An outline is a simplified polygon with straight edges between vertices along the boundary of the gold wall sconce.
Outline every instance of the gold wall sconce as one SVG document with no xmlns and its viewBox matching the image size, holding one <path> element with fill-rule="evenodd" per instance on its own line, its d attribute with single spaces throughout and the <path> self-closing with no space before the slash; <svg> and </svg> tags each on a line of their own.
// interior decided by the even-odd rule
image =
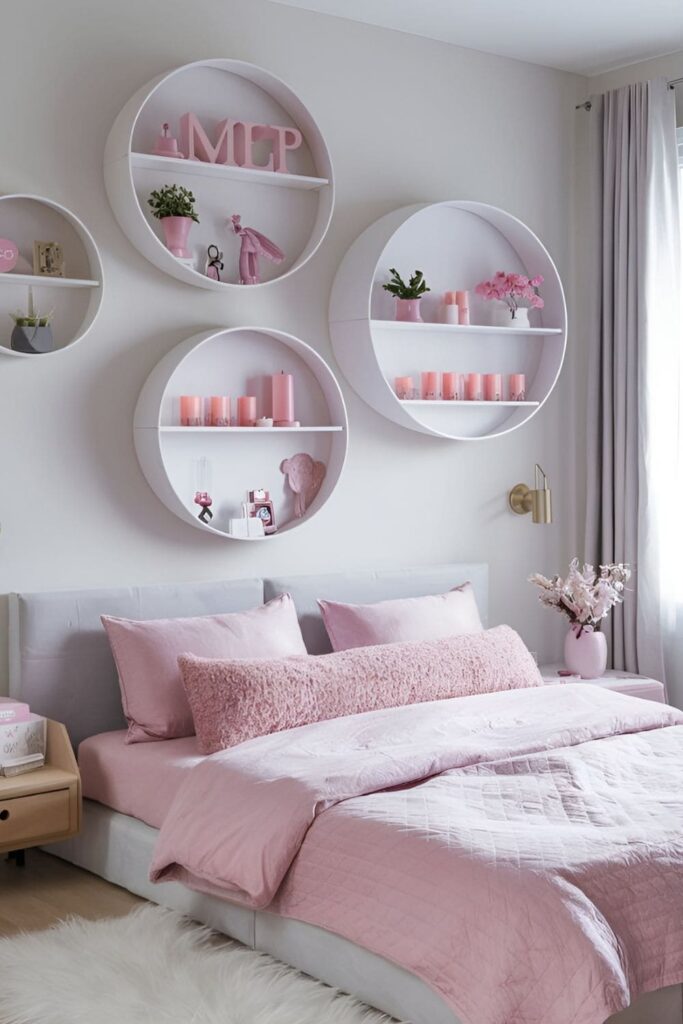
<svg viewBox="0 0 683 1024">
<path fill-rule="evenodd" d="M 546 475 L 540 466 L 535 464 L 535 488 L 531 489 L 524 483 L 517 484 L 509 493 L 508 500 L 510 509 L 518 516 L 532 512 L 532 521 L 536 524 L 552 524 L 552 514 L 551 493 Z"/>
</svg>

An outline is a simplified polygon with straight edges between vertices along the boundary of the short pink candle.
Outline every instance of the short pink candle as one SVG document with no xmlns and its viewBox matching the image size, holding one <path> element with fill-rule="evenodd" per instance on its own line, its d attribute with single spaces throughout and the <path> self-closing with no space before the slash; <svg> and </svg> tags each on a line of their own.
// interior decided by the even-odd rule
<svg viewBox="0 0 683 1024">
<path fill-rule="evenodd" d="M 427 400 L 436 400 L 439 396 L 439 373 L 435 371 L 425 371 L 421 373 L 421 398 Z"/>
<path fill-rule="evenodd" d="M 183 426 L 202 426 L 202 398 L 199 396 L 186 396 L 180 396 L 180 424 Z"/>
<path fill-rule="evenodd" d="M 484 393 L 486 401 L 501 401 L 503 396 L 502 393 L 503 383 L 502 374 L 496 373 L 489 373 L 484 375 Z"/>
<path fill-rule="evenodd" d="M 395 389 L 397 396 L 400 400 L 409 400 L 413 398 L 414 388 L 414 382 L 412 376 L 401 376 L 395 378 Z"/>
<path fill-rule="evenodd" d="M 255 426 L 256 418 L 256 396 L 240 396 L 237 400 L 237 409 L 238 425 L 243 427 L 247 426 L 251 427 Z"/>
<path fill-rule="evenodd" d="M 272 376 L 272 410 L 274 426 L 291 426 L 294 421 L 294 406 L 293 375 L 282 372 Z"/>
<path fill-rule="evenodd" d="M 466 399 L 472 401 L 479 401 L 483 400 L 483 383 L 482 374 L 478 373 L 468 373 L 466 377 L 465 387 Z"/>
<path fill-rule="evenodd" d="M 444 372 L 442 375 L 442 398 L 445 400 L 456 400 L 457 388 L 457 379 L 459 375 L 453 372 Z"/>
<path fill-rule="evenodd" d="M 220 427 L 230 426 L 231 418 L 231 405 L 229 396 L 211 396 L 210 401 L 210 408 L 209 425 Z"/>
<path fill-rule="evenodd" d="M 526 379 L 524 374 L 518 374 L 511 374 L 509 377 L 509 385 L 510 401 L 524 401 L 526 394 Z"/>
</svg>

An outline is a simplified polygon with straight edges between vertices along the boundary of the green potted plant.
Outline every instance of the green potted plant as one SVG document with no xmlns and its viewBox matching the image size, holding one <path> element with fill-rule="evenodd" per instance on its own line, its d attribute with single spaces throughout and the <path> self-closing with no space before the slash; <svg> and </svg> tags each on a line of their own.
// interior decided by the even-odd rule
<svg viewBox="0 0 683 1024">
<path fill-rule="evenodd" d="M 166 246 L 174 256 L 184 259 L 192 258 L 187 248 L 187 242 L 192 222 L 199 222 L 194 205 L 196 200 L 192 192 L 184 187 L 173 184 L 152 191 L 148 200 L 154 217 L 161 220 Z"/>
<path fill-rule="evenodd" d="M 424 294 L 431 290 L 427 285 L 422 271 L 416 269 L 407 284 L 401 277 L 396 268 L 390 268 L 391 277 L 388 283 L 382 285 L 383 289 L 393 295 L 396 300 L 396 320 L 406 322 L 422 322 L 420 307 L 421 300 Z"/>
<path fill-rule="evenodd" d="M 50 324 L 53 314 L 52 310 L 47 314 L 40 314 L 34 310 L 32 300 L 30 296 L 27 314 L 19 310 L 10 314 L 15 324 L 11 337 L 11 346 L 12 350 L 28 354 L 42 354 L 52 351 L 54 347 L 54 340 Z"/>
</svg>

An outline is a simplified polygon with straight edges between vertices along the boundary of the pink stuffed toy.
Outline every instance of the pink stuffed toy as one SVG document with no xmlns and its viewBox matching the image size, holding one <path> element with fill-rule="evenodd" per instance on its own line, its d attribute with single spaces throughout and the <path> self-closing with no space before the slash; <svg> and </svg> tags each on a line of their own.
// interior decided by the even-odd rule
<svg viewBox="0 0 683 1024">
<path fill-rule="evenodd" d="M 285 459 L 281 464 L 280 469 L 286 475 L 290 488 L 295 496 L 295 514 L 297 518 L 303 518 L 307 508 L 318 494 L 326 473 L 326 467 L 324 463 L 314 460 L 308 453 L 298 453 L 289 459 Z"/>
</svg>

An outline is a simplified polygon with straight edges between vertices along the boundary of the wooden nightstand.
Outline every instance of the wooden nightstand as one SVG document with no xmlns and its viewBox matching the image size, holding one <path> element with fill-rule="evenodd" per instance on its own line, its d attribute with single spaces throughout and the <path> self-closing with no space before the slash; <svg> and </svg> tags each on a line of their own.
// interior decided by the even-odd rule
<svg viewBox="0 0 683 1024">
<path fill-rule="evenodd" d="M 562 665 L 553 664 L 538 667 L 544 681 L 550 684 L 573 683 L 585 683 L 589 685 L 597 685 L 610 690 L 637 697 L 667 704 L 668 700 L 665 686 L 660 682 L 651 678 L 637 675 L 618 670 L 607 670 L 603 676 L 595 679 L 581 679 L 575 676 L 563 677 L 558 676 L 558 670 L 563 668 Z"/>
<path fill-rule="evenodd" d="M 81 820 L 81 782 L 76 760 L 66 729 L 62 724 L 47 720 L 47 753 L 45 767 L 11 778 L 0 777 L 0 853 L 10 853 L 19 864 L 23 863 L 23 849 L 67 838 L 79 832 Z"/>
</svg>

